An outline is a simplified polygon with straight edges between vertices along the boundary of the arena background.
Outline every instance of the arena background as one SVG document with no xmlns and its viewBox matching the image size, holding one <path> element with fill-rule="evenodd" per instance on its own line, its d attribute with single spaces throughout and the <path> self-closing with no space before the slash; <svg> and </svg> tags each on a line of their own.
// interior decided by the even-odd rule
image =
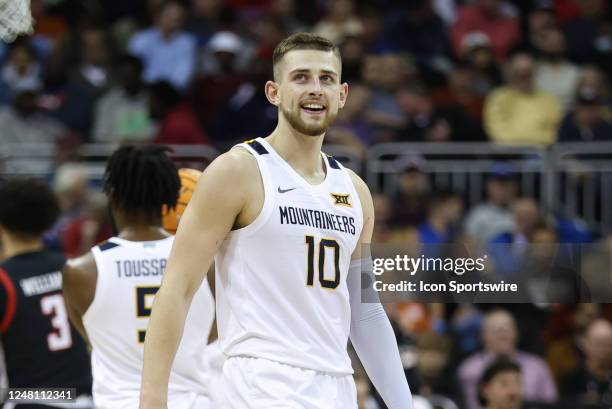
<svg viewBox="0 0 612 409">
<path fill-rule="evenodd" d="M 353 0 L 198 0 L 165 2 L 161 0 L 31 0 L 35 34 L 0 46 L 0 172 L 3 178 L 34 175 L 50 182 L 61 201 L 64 215 L 45 237 L 47 246 L 76 257 L 113 233 L 99 185 L 105 161 L 118 144 L 170 144 L 178 166 L 200 169 L 238 141 L 266 136 L 275 126 L 277 110 L 266 101 L 262 86 L 271 75 L 271 55 L 276 44 L 289 34 L 305 30 L 323 35 L 340 45 L 343 61 L 343 80 L 350 84 L 349 101 L 326 136 L 325 150 L 362 175 L 373 192 L 376 211 L 375 242 L 409 246 L 442 243 L 507 244 L 511 249 L 530 244 L 590 243 L 578 262 L 584 272 L 610 279 L 612 220 L 612 115 L 609 84 L 612 76 L 612 7 L 604 0 L 507 1 L 403 0 L 359 1 Z M 612 408 L 612 333 L 605 328 L 596 334 L 588 328 L 599 318 L 612 319 L 611 305 L 587 303 L 507 304 L 442 304 L 406 302 L 385 304 L 394 326 L 412 392 L 425 397 L 424 407 L 479 409 L 473 393 L 482 371 L 481 357 L 498 352 L 508 353 L 519 360 L 524 380 L 523 399 L 543 408 Z M 356 363 L 360 409 L 384 408 Z M 534 260 L 510 251 L 496 260 L 513 274 Z M 552 276 L 560 265 L 550 258 L 547 268 Z M 593 384 L 593 367 L 605 375 Z M 513 343 L 514 324 L 520 336 Z"/>
</svg>

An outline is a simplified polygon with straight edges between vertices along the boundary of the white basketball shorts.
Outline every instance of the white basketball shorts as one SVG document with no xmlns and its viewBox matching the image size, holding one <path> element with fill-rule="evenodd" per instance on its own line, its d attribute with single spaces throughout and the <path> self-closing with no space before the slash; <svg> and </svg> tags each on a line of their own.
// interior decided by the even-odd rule
<svg viewBox="0 0 612 409">
<path fill-rule="evenodd" d="M 222 391 L 217 402 L 213 402 L 212 409 L 357 409 L 356 387 L 352 375 L 333 375 L 313 370 L 300 368 L 264 359 L 245 357 L 230 357 L 224 362 L 222 380 Z"/>
</svg>

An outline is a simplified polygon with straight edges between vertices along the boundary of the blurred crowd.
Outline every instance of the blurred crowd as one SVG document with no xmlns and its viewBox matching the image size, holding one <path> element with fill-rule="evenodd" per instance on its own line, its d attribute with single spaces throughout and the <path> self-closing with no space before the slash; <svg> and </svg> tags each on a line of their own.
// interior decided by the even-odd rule
<svg viewBox="0 0 612 409">
<path fill-rule="evenodd" d="M 0 43 L 0 146 L 50 144 L 56 146 L 60 163 L 52 182 L 63 209 L 61 220 L 44 236 L 47 246 L 76 257 L 113 233 L 104 198 L 90 183 L 88 168 L 72 161 L 82 143 L 208 144 L 222 150 L 239 141 L 267 135 L 276 126 L 276 109 L 266 101 L 262 86 L 270 78 L 273 47 L 288 34 L 310 30 L 334 40 L 341 48 L 344 80 L 350 84 L 349 101 L 326 136 L 326 142 L 343 145 L 359 155 L 371 144 L 393 141 L 490 141 L 497 144 L 546 147 L 558 142 L 612 140 L 612 114 L 608 82 L 612 79 L 612 8 L 603 0 L 409 0 L 318 0 L 170 0 L 30 0 L 36 24 L 34 34 L 7 45 Z M 595 303 L 481 305 L 402 303 L 386 305 L 400 344 L 403 364 L 413 392 L 444 408 L 489 409 L 517 409 L 532 402 L 566 408 L 612 407 L 612 307 Z M 546 269 L 552 278 L 568 263 L 552 256 L 558 243 L 591 243 L 592 250 L 579 260 L 582 273 L 603 284 L 591 290 L 609 297 L 612 239 L 596 235 L 580 222 L 547 212 L 533 197 L 520 197 L 515 170 L 507 163 L 495 163 L 486 179 L 486 201 L 466 210 L 461 195 L 432 188 L 423 157 L 405 157 L 394 196 L 375 194 L 375 243 L 437 244 L 469 241 L 489 250 L 497 269 L 510 277 L 526 269 Z M 362 409 L 385 408 L 359 370 L 356 383 Z"/>
<path fill-rule="evenodd" d="M 328 135 L 327 141 L 352 147 L 357 153 L 373 143 L 388 141 L 490 141 L 500 144 L 548 146 L 558 141 L 612 140 L 609 82 L 612 71 L 612 23 L 609 6 L 602 0 L 410 0 L 330 0 L 326 1 L 274 0 L 185 0 L 181 1 L 149 0 L 120 1 L 32 0 L 32 11 L 36 22 L 34 35 L 0 47 L 0 122 L 2 143 L 57 143 L 67 156 L 82 142 L 147 142 L 181 144 L 210 144 L 223 149 L 240 140 L 266 135 L 275 126 L 276 112 L 263 95 L 263 85 L 271 76 L 271 54 L 278 41 L 293 32 L 308 30 L 328 37 L 340 46 L 343 60 L 343 80 L 350 84 L 350 98 Z"/>
<path fill-rule="evenodd" d="M 407 376 L 414 391 L 445 408 L 449 398 L 461 408 L 473 409 L 490 408 L 508 409 L 529 408 L 608 408 L 612 403 L 612 299 L 610 275 L 612 270 L 612 241 L 609 236 L 596 234 L 583 223 L 546 210 L 534 197 L 520 196 L 517 174 L 510 163 L 498 162 L 493 164 L 486 178 L 486 196 L 483 202 L 466 209 L 462 195 L 451 190 L 433 189 L 423 157 L 412 155 L 403 158 L 404 166 L 399 174 L 396 196 L 374 193 L 375 223 L 373 243 L 394 249 L 391 254 L 412 254 L 416 257 L 461 257 L 488 254 L 487 270 L 506 282 L 519 282 L 529 293 L 528 299 L 516 295 L 493 304 L 469 304 L 458 302 L 423 303 L 414 301 L 405 293 L 385 306 L 395 328 Z M 511 375 L 497 387 L 485 393 L 488 370 L 499 367 Z M 577 287 L 588 292 L 577 294 Z"/>
</svg>

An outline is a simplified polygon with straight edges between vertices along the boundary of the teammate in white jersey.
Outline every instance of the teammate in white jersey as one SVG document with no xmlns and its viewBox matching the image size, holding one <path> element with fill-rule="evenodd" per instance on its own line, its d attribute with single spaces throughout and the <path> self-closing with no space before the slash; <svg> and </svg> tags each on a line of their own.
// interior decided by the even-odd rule
<svg viewBox="0 0 612 409">
<path fill-rule="evenodd" d="M 222 397 L 215 409 L 357 409 L 356 394 L 347 347 L 349 336 L 369 376 L 390 409 L 412 409 L 411 395 L 401 364 L 394 334 L 381 305 L 360 303 L 360 272 L 371 267 L 371 262 L 361 250 L 370 241 L 374 224 L 372 200 L 368 188 L 360 178 L 321 152 L 324 134 L 346 101 L 349 86 L 340 82 L 341 64 L 338 49 L 326 39 L 302 32 L 283 40 L 273 53 L 274 81 L 268 81 L 265 88 L 267 98 L 279 111 L 277 128 L 269 137 L 242 144 L 217 158 L 204 172 L 179 227 L 162 286 L 156 298 L 146 341 L 140 409 L 172 409 L 167 399 L 166 387 L 173 357 L 182 335 L 184 321 L 193 295 L 214 257 L 216 270 L 217 319 L 220 344 L 227 359 L 224 364 Z"/>
<path fill-rule="evenodd" d="M 173 208 L 177 203 L 180 184 L 177 170 L 162 147 L 121 147 L 109 159 L 104 179 L 104 190 L 107 195 L 118 235 L 95 247 L 86 255 L 68 262 L 63 274 L 64 293 L 72 321 L 87 338 L 91 346 L 94 404 L 97 409 L 135 409 L 138 405 L 145 334 L 154 296 L 160 286 L 174 238 L 163 229 L 161 211 L 163 205 Z M 214 316 L 214 299 L 205 279 L 203 284 L 194 290 L 192 309 L 187 316 L 185 326 L 186 337 L 179 347 L 170 377 L 168 397 L 170 407 L 178 409 L 209 409 L 210 405 L 206 388 L 208 372 L 204 353 Z"/>
</svg>

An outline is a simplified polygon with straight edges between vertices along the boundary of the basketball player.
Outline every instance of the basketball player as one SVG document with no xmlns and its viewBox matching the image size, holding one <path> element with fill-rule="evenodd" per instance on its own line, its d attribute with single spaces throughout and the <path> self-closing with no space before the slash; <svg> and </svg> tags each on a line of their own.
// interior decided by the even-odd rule
<svg viewBox="0 0 612 409">
<path fill-rule="evenodd" d="M 173 239 L 162 227 L 161 214 L 162 205 L 172 208 L 177 204 L 180 183 L 177 170 L 162 147 L 121 147 L 109 159 L 104 177 L 103 188 L 108 197 L 113 218 L 119 233 L 80 258 L 69 261 L 64 271 L 64 290 L 71 314 L 71 318 L 87 337 L 92 347 L 93 396 L 96 409 L 132 409 L 137 407 L 141 377 L 143 346 L 152 301 L 161 283 Z M 180 346 L 171 372 L 168 398 L 171 407 L 178 409 L 208 409 L 209 405 L 205 387 L 207 382 L 204 351 L 213 320 L 214 304 L 208 284 L 204 282 L 193 294 L 193 311 L 187 316 L 185 331 L 188 335 Z"/>
<path fill-rule="evenodd" d="M 42 234 L 52 226 L 60 212 L 59 205 L 51 189 L 43 181 L 32 179 L 15 179 L 0 183 L 0 233 L 5 260 L 0 265 L 0 337 L 5 356 L 9 387 L 14 388 L 76 388 L 77 395 L 87 395 L 84 404 L 68 405 L 74 408 L 91 408 L 91 372 L 86 345 L 70 323 L 61 290 L 61 270 L 65 262 L 61 254 L 48 251 L 43 248 Z M 3 408 L 48 408 L 56 406 L 49 403 L 45 405 L 22 401 L 17 405 L 8 402 Z"/>
<path fill-rule="evenodd" d="M 204 172 L 181 220 L 163 284 L 156 299 L 146 341 L 140 409 L 173 408 L 167 403 L 166 386 L 172 361 L 183 331 L 183 324 L 191 299 L 215 257 L 219 341 L 227 358 L 223 367 L 223 397 L 216 409 L 357 409 L 356 393 L 347 346 L 349 336 L 370 378 L 390 409 L 410 409 L 412 402 L 392 329 L 381 305 L 360 303 L 360 272 L 372 266 L 360 247 L 370 242 L 374 222 L 371 194 L 363 181 L 332 158 L 321 153 L 324 134 L 346 101 L 349 86 L 340 82 L 341 64 L 338 49 L 325 38 L 303 33 L 288 37 L 277 46 L 273 56 L 274 80 L 266 83 L 265 92 L 268 99 L 279 111 L 277 127 L 269 137 L 244 143 L 217 158 Z"/>
</svg>

